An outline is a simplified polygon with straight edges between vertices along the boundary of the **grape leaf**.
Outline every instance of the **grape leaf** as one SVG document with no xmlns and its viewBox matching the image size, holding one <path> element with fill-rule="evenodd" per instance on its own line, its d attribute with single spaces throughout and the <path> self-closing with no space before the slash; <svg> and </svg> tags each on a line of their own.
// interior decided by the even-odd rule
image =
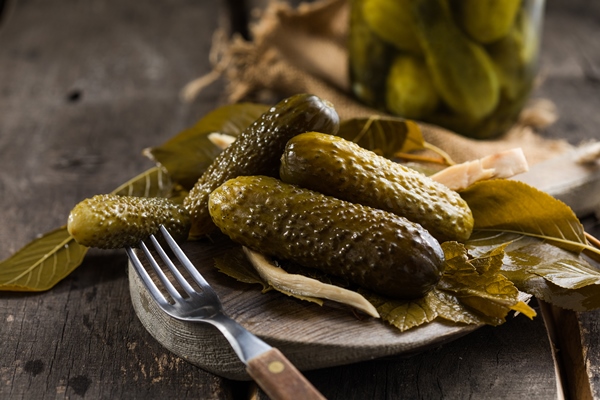
<svg viewBox="0 0 600 400">
<path fill-rule="evenodd" d="M 397 328 L 401 331 L 405 331 L 414 327 L 433 321 L 438 315 L 435 308 L 431 306 L 427 299 L 429 295 L 415 300 L 405 301 L 391 299 L 381 296 L 369 291 L 360 289 L 359 293 L 363 295 L 367 300 L 373 304 L 380 316 L 382 320 Z"/>
<path fill-rule="evenodd" d="M 503 323 L 508 312 L 517 308 L 530 318 L 535 315 L 535 311 L 527 307 L 523 308 L 523 304 L 519 299 L 519 291 L 512 282 L 501 273 L 501 268 L 504 255 L 504 249 L 501 245 L 485 255 L 472 259 L 467 259 L 467 250 L 463 245 L 455 242 L 447 242 L 442 245 L 447 254 L 452 250 L 455 254 L 459 248 L 462 253 L 446 259 L 446 270 L 437 288 L 455 295 L 462 304 L 486 316 L 486 323 L 493 325 Z"/>
<path fill-rule="evenodd" d="M 592 265 L 583 255 L 571 252 L 552 245 L 539 238 L 512 233 L 475 232 L 466 244 L 471 254 L 478 255 L 485 255 L 501 245 L 506 249 L 502 264 L 502 273 L 516 285 L 520 290 L 531 294 L 547 302 L 563 308 L 579 311 L 588 311 L 593 309 L 600 308 L 600 270 Z"/>
<path fill-rule="evenodd" d="M 242 131 L 269 109 L 267 105 L 251 103 L 240 103 L 220 107 L 207 114 L 193 126 L 184 130 L 171 138 L 160 146 L 145 149 L 144 154 L 165 167 L 174 181 L 178 183 L 188 190 L 192 188 L 203 172 L 222 150 L 208 139 L 209 134 L 217 132 L 237 137 Z"/>
<path fill-rule="evenodd" d="M 0 262 L 0 290 L 7 291 L 44 291 L 51 288 L 67 276 L 81 264 L 88 248 L 80 245 L 69 235 L 66 226 L 62 226 L 35 239 L 16 252 L 10 257 Z M 169 177 L 162 168 L 154 167 L 144 172 L 120 186 L 111 193 L 116 194 L 138 196 L 167 196 L 171 191 L 172 186 Z"/>
<path fill-rule="evenodd" d="M 536 315 L 535 311 L 521 301 L 519 291 L 512 282 L 500 273 L 503 256 L 503 249 L 499 247 L 489 254 L 473 259 L 469 257 L 466 248 L 461 244 L 454 242 L 446 242 L 442 244 L 446 260 L 445 271 L 439 284 L 422 298 L 413 300 L 399 300 L 386 298 L 365 290 L 359 290 L 376 308 L 381 318 L 402 331 L 427 323 L 439 318 L 458 323 L 501 325 L 510 311 L 518 311 L 531 318 Z"/>
<path fill-rule="evenodd" d="M 524 183 L 511 180 L 500 179 L 496 180 L 478 182 L 460 193 L 471 209 L 475 222 L 474 229 L 481 231 L 504 232 L 512 232 L 540 238 L 567 250 L 578 252 L 590 248 L 587 242 L 583 226 L 574 213 L 566 204 L 543 192 Z"/>
<path fill-rule="evenodd" d="M 362 147 L 368 149 L 386 157 L 391 158 L 398 152 L 408 152 L 416 150 L 421 150 L 425 148 L 425 144 L 420 127 L 415 122 L 395 117 L 374 116 L 367 118 L 354 118 L 341 121 L 339 130 L 337 135 L 358 144 Z"/>
</svg>

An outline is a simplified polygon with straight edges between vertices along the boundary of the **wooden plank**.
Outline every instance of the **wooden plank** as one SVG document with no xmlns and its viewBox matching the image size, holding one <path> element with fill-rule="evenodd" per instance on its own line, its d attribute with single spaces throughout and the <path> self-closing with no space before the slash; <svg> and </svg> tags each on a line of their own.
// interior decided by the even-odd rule
<svg viewBox="0 0 600 400">
<path fill-rule="evenodd" d="M 34 0 L 10 2 L 0 28 L 0 210 L 0 258 L 4 259 L 38 235 L 65 223 L 69 210 L 79 201 L 94 194 L 107 192 L 154 164 L 140 156 L 144 147 L 158 144 L 195 121 L 220 101 L 219 85 L 209 88 L 194 104 L 181 104 L 178 91 L 190 80 L 209 71 L 208 54 L 211 36 L 218 23 L 219 3 L 178 0 L 159 0 L 146 3 L 111 0 L 102 2 L 52 1 Z M 127 278 L 127 261 L 123 252 L 92 251 L 80 268 L 50 291 L 38 294 L 0 292 L 0 398 L 23 399 L 66 398 L 184 398 L 229 399 L 239 395 L 237 385 L 203 371 L 168 352 L 151 337 L 139 322 L 131 306 Z"/>
<path fill-rule="evenodd" d="M 597 128 L 600 123 L 600 55 L 600 44 L 596 38 L 600 33 L 598 22 L 600 18 L 600 3 L 582 0 L 570 1 L 547 1 L 542 48 L 541 68 L 542 82 L 539 88 L 535 91 L 534 96 L 548 98 L 556 103 L 559 119 L 544 133 L 550 137 L 563 138 L 576 145 L 592 140 L 600 141 L 600 134 Z M 573 399 L 600 399 L 600 342 L 600 312 L 575 313 L 570 311 L 554 310 L 555 324 L 558 330 L 555 344 L 561 365 L 567 379 L 566 392 Z M 600 226 L 594 212 L 598 213 L 598 195 L 597 186 L 590 185 L 587 191 L 578 194 L 589 203 L 588 216 L 583 219 L 586 230 L 595 237 L 600 237 Z"/>
<path fill-rule="evenodd" d="M 600 140 L 600 134 L 597 128 L 600 124 L 600 115 L 597 111 L 600 107 L 600 42 L 596 39 L 600 33 L 597 21 L 600 17 L 600 3 L 582 0 L 558 1 L 548 0 L 546 6 L 540 66 L 540 84 L 532 96 L 536 98 L 546 98 L 555 103 L 559 118 L 543 134 L 554 138 L 563 138 L 574 144 L 593 139 Z"/>
</svg>

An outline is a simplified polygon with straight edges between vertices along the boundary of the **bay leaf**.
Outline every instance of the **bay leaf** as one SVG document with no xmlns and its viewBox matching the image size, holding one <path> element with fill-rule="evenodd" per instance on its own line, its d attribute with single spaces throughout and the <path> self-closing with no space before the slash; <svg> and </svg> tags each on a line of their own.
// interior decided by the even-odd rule
<svg viewBox="0 0 600 400">
<path fill-rule="evenodd" d="M 500 179 L 496 180 L 478 182 L 460 193 L 471 209 L 475 222 L 474 229 L 479 231 L 519 233 L 540 238 L 567 250 L 578 252 L 590 247 L 587 242 L 583 226 L 570 207 L 546 193 L 524 183 L 511 180 Z"/>
<path fill-rule="evenodd" d="M 400 152 L 410 152 L 416 150 L 421 150 L 425 148 L 425 144 L 420 127 L 413 121 L 400 118 L 383 116 L 373 116 L 366 118 L 354 118 L 341 121 L 339 130 L 337 135 L 358 144 L 362 147 L 375 152 L 385 157 L 392 158 L 395 153 Z"/>
<path fill-rule="evenodd" d="M 143 153 L 147 156 L 165 167 L 174 181 L 188 190 L 192 188 L 206 168 L 211 164 L 214 159 L 222 150 L 211 142 L 208 138 L 209 134 L 216 132 L 236 137 L 264 113 L 268 110 L 270 106 L 254 103 L 239 103 L 219 107 L 205 115 L 193 126 L 180 132 L 159 146 L 147 148 Z"/>
<path fill-rule="evenodd" d="M 33 240 L 8 258 L 0 262 L 0 291 L 27 291 L 32 292 L 48 290 L 67 276 L 81 264 L 89 248 L 80 245 L 70 236 L 65 225 L 41 236 Z M 172 183 L 167 173 L 160 167 L 153 167 L 116 188 L 112 194 L 153 197 L 166 197 L 171 193 Z"/>
<path fill-rule="evenodd" d="M 111 192 L 111 194 L 140 197 L 168 197 L 171 195 L 173 188 L 173 184 L 171 178 L 165 169 L 160 166 L 156 166 L 147 170 L 121 185 Z"/>
<path fill-rule="evenodd" d="M 0 263 L 0 290 L 7 291 L 44 291 L 49 289 L 68 275 L 80 265 L 88 249 L 76 243 L 69 234 L 66 227 L 61 227 L 44 235 L 25 246 L 8 258 Z"/>
</svg>

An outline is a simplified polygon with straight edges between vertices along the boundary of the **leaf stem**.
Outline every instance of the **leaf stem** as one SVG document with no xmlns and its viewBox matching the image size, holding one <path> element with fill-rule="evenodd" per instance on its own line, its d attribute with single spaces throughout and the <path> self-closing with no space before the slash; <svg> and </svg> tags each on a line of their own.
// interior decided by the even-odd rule
<svg viewBox="0 0 600 400">
<path fill-rule="evenodd" d="M 588 242 L 591 242 L 597 245 L 599 247 L 595 247 L 588 243 L 575 242 L 575 241 L 557 238 L 543 235 L 520 231 L 513 230 L 495 229 L 481 229 L 481 228 L 477 231 L 492 232 L 501 232 L 512 233 L 527 236 L 534 237 L 548 241 L 551 241 L 565 244 L 580 248 L 582 252 L 583 251 L 588 251 L 585 253 L 596 260 L 596 256 L 600 261 L 600 240 L 597 239 L 585 232 L 584 232 Z M 590 240 L 591 237 L 594 240 Z"/>
<path fill-rule="evenodd" d="M 584 232 L 586 238 L 591 245 L 594 246 L 592 250 L 586 248 L 584 251 L 586 255 L 598 262 L 600 262 L 600 240 L 587 232 Z"/>
</svg>

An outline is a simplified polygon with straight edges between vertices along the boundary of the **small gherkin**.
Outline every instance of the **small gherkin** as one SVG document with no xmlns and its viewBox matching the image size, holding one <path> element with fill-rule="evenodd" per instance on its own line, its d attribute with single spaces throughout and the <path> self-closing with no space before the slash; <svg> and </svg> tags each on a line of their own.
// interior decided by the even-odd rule
<svg viewBox="0 0 600 400">
<path fill-rule="evenodd" d="M 140 241 L 159 231 L 160 225 L 164 225 L 176 240 L 186 240 L 190 227 L 190 219 L 189 214 L 185 208 L 165 198 L 153 198 L 112 195 L 99 195 L 83 200 L 72 209 L 68 218 L 67 230 L 76 242 L 84 246 L 106 249 L 122 248 L 126 246 L 136 247 Z"/>
<path fill-rule="evenodd" d="M 226 182 L 210 194 L 209 210 L 214 223 L 234 241 L 263 254 L 282 259 L 291 259 L 301 265 L 345 278 L 358 285 L 393 298 L 419 298 L 434 287 L 441 277 L 445 263 L 444 254 L 439 243 L 421 226 L 397 215 L 381 210 L 345 201 L 280 181 L 276 178 L 261 176 L 241 176 Z"/>
<path fill-rule="evenodd" d="M 192 223 L 190 238 L 198 238 L 210 233 L 215 227 L 211 220 L 208 210 L 208 202 L 209 194 L 220 185 L 229 179 L 242 175 L 264 175 L 277 176 L 279 168 L 280 157 L 287 141 L 292 137 L 298 134 L 309 131 L 317 131 L 327 134 L 336 134 L 339 128 L 339 117 L 331 103 L 311 94 L 298 94 L 283 100 L 259 117 L 254 123 L 244 130 L 234 142 L 215 158 L 214 162 L 210 165 L 184 199 L 184 205 L 190 212 Z"/>
<path fill-rule="evenodd" d="M 423 226 L 439 241 L 455 240 L 464 242 L 470 237 L 474 224 L 474 219 L 468 204 L 454 191 L 417 171 L 390 160 L 340 137 L 312 132 L 296 136 L 289 141 L 283 154 L 280 172 L 281 179 L 285 182 L 298 185 L 330 196 L 384 210 L 404 217 Z"/>
<path fill-rule="evenodd" d="M 421 44 L 432 81 L 440 96 L 448 107 L 462 118 L 479 121 L 491 114 L 498 104 L 500 97 L 499 81 L 494 69 L 493 62 L 483 46 L 473 41 L 459 28 L 454 20 L 447 0 L 430 1 L 426 0 L 412 0 L 410 4 L 415 20 L 417 35 Z"/>
</svg>

